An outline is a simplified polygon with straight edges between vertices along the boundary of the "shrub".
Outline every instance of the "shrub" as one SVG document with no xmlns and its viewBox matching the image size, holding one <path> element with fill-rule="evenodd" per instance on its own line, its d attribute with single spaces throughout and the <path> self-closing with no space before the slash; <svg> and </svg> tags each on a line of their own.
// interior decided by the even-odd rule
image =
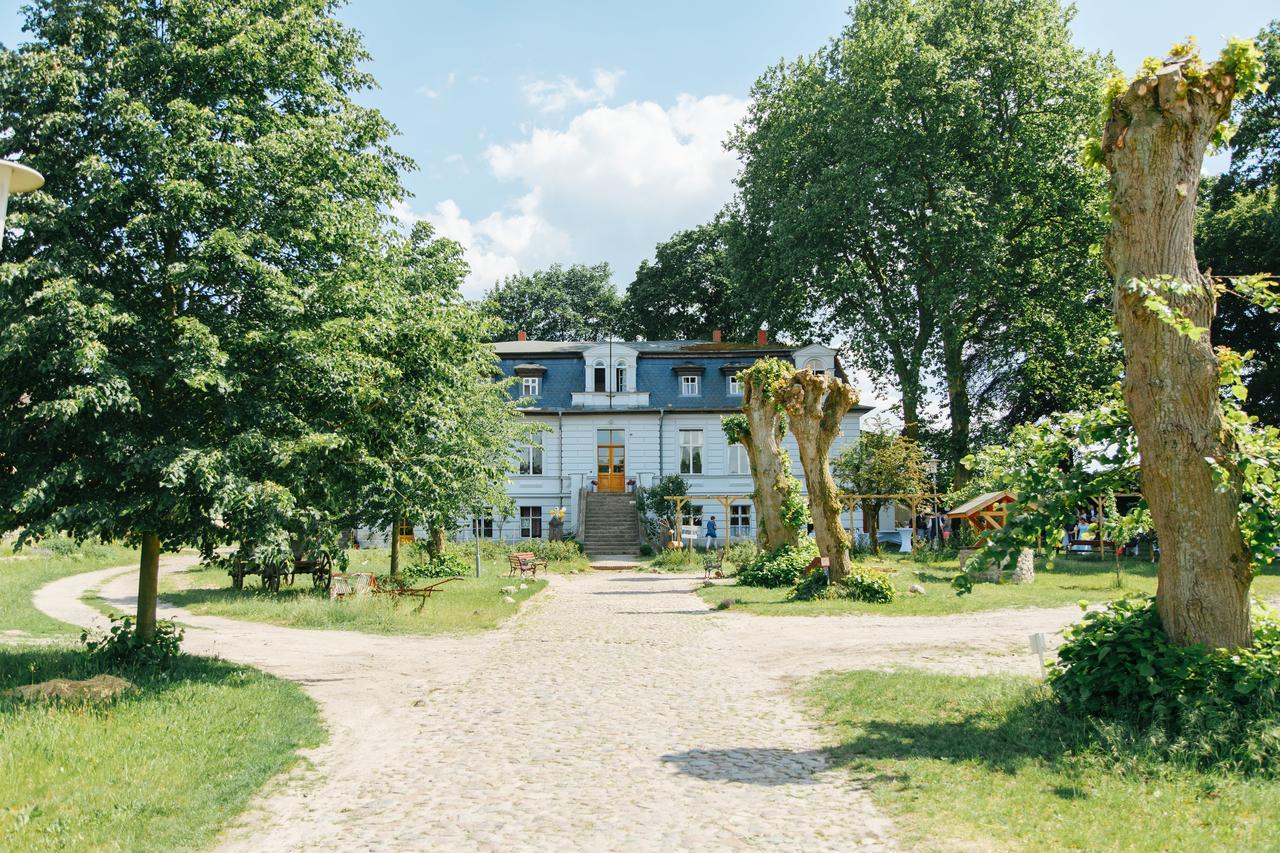
<svg viewBox="0 0 1280 853">
<path fill-rule="evenodd" d="M 654 548 L 647 542 L 640 544 L 639 552 L 641 556 L 648 557 L 654 555 Z"/>
<path fill-rule="evenodd" d="M 1142 733 L 1141 742 L 1170 758 L 1248 772 L 1280 773 L 1280 624 L 1271 612 L 1255 610 L 1255 645 L 1248 649 L 1208 650 L 1201 646 L 1183 647 L 1170 643 L 1163 630 L 1152 598 L 1137 598 L 1113 602 L 1107 609 L 1087 613 L 1082 621 L 1068 630 L 1048 679 L 1054 693 L 1068 712 L 1121 723 L 1119 728 L 1098 727 L 1100 733 L 1123 731 L 1125 725 Z"/>
<path fill-rule="evenodd" d="M 653 567 L 671 571 L 679 571 L 702 567 L 702 561 L 695 549 L 685 548 L 683 549 L 665 549 L 651 562 Z"/>
<path fill-rule="evenodd" d="M 460 555 L 447 551 L 436 558 L 414 563 L 403 569 L 402 574 L 406 581 L 423 580 L 465 576 L 473 570 L 474 566 L 462 559 Z"/>
<path fill-rule="evenodd" d="M 769 552 L 760 554 L 748 564 L 739 568 L 737 575 L 739 583 L 743 585 L 774 588 L 795 584 L 802 571 L 819 554 L 814 542 L 806 537 L 801 539 L 796 546 L 784 545 Z"/>
<path fill-rule="evenodd" d="M 897 597 L 897 591 L 888 574 L 874 570 L 857 569 L 848 576 L 835 584 L 828 584 L 826 574 L 821 571 L 811 572 L 800 579 L 795 588 L 788 596 L 789 600 L 803 601 L 807 600 L 840 598 L 873 603 L 890 603 Z"/>
<path fill-rule="evenodd" d="M 533 552 L 537 558 L 551 562 L 571 562 L 579 558 L 583 552 L 582 546 L 578 542 L 570 540 L 555 540 L 531 539 L 518 542 L 510 548 L 510 553 L 521 552 Z"/>
<path fill-rule="evenodd" d="M 732 564 L 735 568 L 739 569 L 753 562 L 760 555 L 760 550 L 754 541 L 745 539 L 736 541 L 726 546 L 724 554 L 724 562 Z"/>
<path fill-rule="evenodd" d="M 111 616 L 111 630 L 104 636 L 91 639 L 87 633 L 81 633 L 81 641 L 85 646 L 90 657 L 106 667 L 163 667 L 179 654 L 184 632 L 171 621 L 157 621 L 155 634 L 150 640 L 141 640 L 136 636 L 134 618 L 129 616 Z"/>
<path fill-rule="evenodd" d="M 837 585 L 842 588 L 841 597 L 872 603 L 890 603 L 896 598 L 897 592 L 889 575 L 881 571 L 859 569 L 852 572 Z"/>
</svg>

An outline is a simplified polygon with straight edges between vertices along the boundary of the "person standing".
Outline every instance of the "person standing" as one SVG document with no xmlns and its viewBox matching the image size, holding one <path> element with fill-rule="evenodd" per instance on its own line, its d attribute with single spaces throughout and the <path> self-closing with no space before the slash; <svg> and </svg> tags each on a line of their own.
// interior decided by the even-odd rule
<svg viewBox="0 0 1280 853">
<path fill-rule="evenodd" d="M 705 525 L 706 543 L 705 547 L 709 550 L 714 550 L 716 547 L 716 542 L 718 533 L 717 528 L 717 524 L 715 516 L 710 516 Z"/>
</svg>

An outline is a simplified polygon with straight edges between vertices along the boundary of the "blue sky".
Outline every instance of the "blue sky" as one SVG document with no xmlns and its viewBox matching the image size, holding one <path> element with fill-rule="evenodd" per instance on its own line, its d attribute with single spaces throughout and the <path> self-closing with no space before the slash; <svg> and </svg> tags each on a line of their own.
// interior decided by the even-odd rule
<svg viewBox="0 0 1280 853">
<path fill-rule="evenodd" d="M 381 88 L 361 98 L 386 113 L 400 128 L 399 149 L 413 157 L 420 168 L 405 178 L 413 197 L 397 213 L 406 220 L 425 217 L 466 246 L 473 269 L 467 295 L 477 295 L 503 275 L 556 262 L 611 262 L 617 286 L 625 287 L 640 260 L 675 231 L 707 220 L 729 199 L 735 163 L 719 144 L 741 113 L 752 83 L 765 66 L 821 47 L 845 22 L 848 0 L 692 0 L 634 3 L 541 0 L 537 2 L 356 0 L 339 15 L 363 32 Z M 1112 53 L 1126 71 L 1188 34 L 1195 34 L 1211 56 L 1230 35 L 1252 35 L 1280 12 L 1273 0 L 1081 0 L 1074 30 L 1078 45 Z M 0 0 L 0 41 L 11 46 L 21 41 L 19 2 Z"/>
</svg>

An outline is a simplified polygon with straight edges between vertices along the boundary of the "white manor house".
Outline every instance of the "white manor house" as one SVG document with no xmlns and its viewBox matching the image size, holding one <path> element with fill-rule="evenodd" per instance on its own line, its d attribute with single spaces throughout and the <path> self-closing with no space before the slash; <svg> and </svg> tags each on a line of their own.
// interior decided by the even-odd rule
<svg viewBox="0 0 1280 853">
<path fill-rule="evenodd" d="M 741 410 L 742 392 L 736 375 L 762 357 L 774 357 L 792 362 L 797 368 L 845 376 L 834 349 L 818 344 L 795 347 L 770 343 L 762 330 L 754 343 L 725 342 L 717 332 L 710 341 L 567 342 L 530 340 L 522 331 L 516 340 L 495 344 L 503 373 L 517 378 L 512 393 L 524 401 L 523 414 L 547 427 L 534 444 L 517 448 L 518 462 L 507 483 L 515 510 L 462 524 L 455 538 L 481 537 L 508 540 L 548 538 L 552 511 L 564 507 L 564 535 L 577 537 L 592 554 L 634 554 L 642 540 L 633 497 L 636 489 L 653 486 L 666 475 L 678 474 L 687 481 L 697 524 L 715 516 L 721 541 L 754 538 L 756 521 L 750 497 L 754 488 L 744 447 L 729 444 L 721 428 L 721 417 Z M 858 440 L 860 418 L 872 408 L 858 404 L 844 419 L 843 434 L 834 441 L 832 455 Z M 792 436 L 785 439 L 796 477 L 805 481 Z M 850 521 L 855 530 L 864 528 L 860 509 Z M 361 540 L 375 544 L 380 536 L 362 530 Z M 742 496 L 725 508 L 716 496 Z M 892 526 L 892 508 L 886 508 L 886 525 Z"/>
</svg>

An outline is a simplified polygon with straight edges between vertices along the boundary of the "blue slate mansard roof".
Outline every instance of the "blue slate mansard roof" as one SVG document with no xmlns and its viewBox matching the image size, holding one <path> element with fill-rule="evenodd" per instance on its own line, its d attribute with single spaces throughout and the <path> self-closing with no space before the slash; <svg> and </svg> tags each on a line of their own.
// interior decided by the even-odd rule
<svg viewBox="0 0 1280 853">
<path fill-rule="evenodd" d="M 649 394 L 649 405 L 643 406 L 627 405 L 619 409 L 630 412 L 659 411 L 731 412 L 741 409 L 741 395 L 728 395 L 729 378 L 736 370 L 749 366 L 759 359 L 770 356 L 790 361 L 799 347 L 776 344 L 765 345 L 703 341 L 631 341 L 614 344 L 636 351 L 635 389 Z M 601 407 L 573 406 L 572 394 L 587 391 L 584 353 L 603 344 L 596 342 L 564 342 L 527 340 L 499 342 L 495 346 L 503 373 L 509 377 L 519 373 L 541 375 L 541 391 L 535 404 L 525 410 L 532 412 L 602 412 Z M 678 369 L 695 373 L 701 368 L 700 395 L 682 397 Z M 862 413 L 872 410 L 870 406 L 857 405 L 852 412 Z M 836 375 L 844 378 L 844 370 L 836 359 Z M 514 396 L 521 396 L 518 384 L 513 391 Z"/>
</svg>

